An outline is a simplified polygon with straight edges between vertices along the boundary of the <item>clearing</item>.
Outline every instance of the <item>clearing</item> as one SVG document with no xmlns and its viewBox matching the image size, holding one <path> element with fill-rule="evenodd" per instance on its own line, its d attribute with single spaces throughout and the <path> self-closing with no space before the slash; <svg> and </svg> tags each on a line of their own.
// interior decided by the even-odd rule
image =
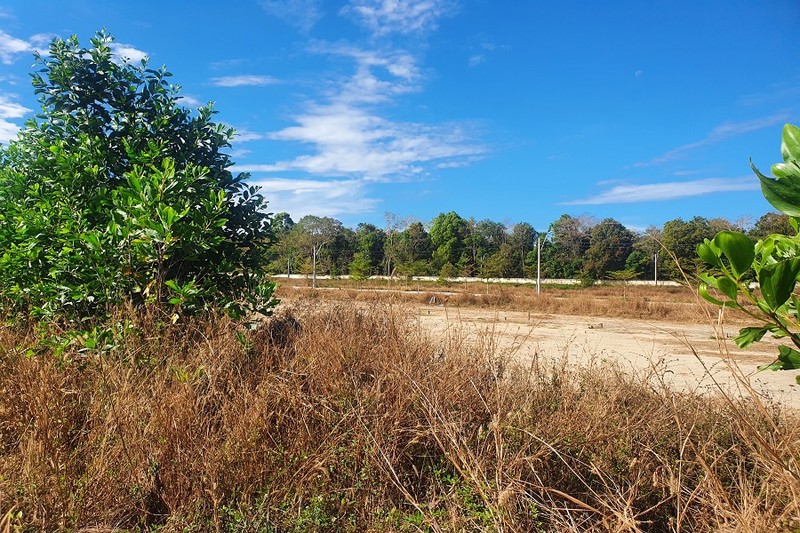
<svg viewBox="0 0 800 533">
<path fill-rule="evenodd" d="M 721 389 L 735 396 L 748 396 L 748 382 L 768 403 L 774 401 L 788 406 L 800 405 L 800 389 L 795 380 L 796 372 L 758 372 L 756 367 L 776 360 L 778 340 L 767 338 L 745 350 L 738 349 L 732 339 L 743 325 L 756 325 L 732 314 L 720 324 L 710 318 L 717 316 L 718 309 L 703 302 L 688 287 L 644 287 L 609 285 L 583 289 L 547 288 L 538 296 L 532 286 L 490 287 L 484 284 L 451 284 L 445 287 L 434 284 L 370 282 L 358 285 L 345 279 L 323 281 L 317 289 L 310 289 L 308 280 L 279 280 L 278 296 L 288 302 L 324 300 L 371 302 L 389 302 L 403 306 L 415 315 L 420 328 L 431 331 L 443 342 L 466 342 L 491 349 L 487 352 L 526 365 L 534 360 L 586 364 L 612 361 L 653 381 L 662 381 L 679 390 L 709 393 Z"/>
<path fill-rule="evenodd" d="M 661 379 L 677 389 L 705 393 L 716 391 L 720 386 L 728 393 L 747 395 L 742 380 L 734 377 L 745 378 L 765 399 L 788 405 L 800 405 L 800 388 L 795 381 L 795 372 L 757 372 L 757 366 L 772 362 L 776 357 L 778 341 L 768 339 L 745 350 L 738 349 L 723 328 L 717 341 L 719 327 L 711 324 L 690 324 L 648 320 L 529 313 L 520 311 L 494 310 L 423 305 L 418 307 L 417 319 L 421 327 L 435 332 L 445 342 L 461 339 L 471 342 L 492 342 L 497 356 L 510 357 L 522 364 L 529 364 L 534 358 L 558 363 L 566 357 L 567 363 L 590 364 L 605 361 L 614 361 L 634 372 L 649 374 L 652 379 Z"/>
</svg>

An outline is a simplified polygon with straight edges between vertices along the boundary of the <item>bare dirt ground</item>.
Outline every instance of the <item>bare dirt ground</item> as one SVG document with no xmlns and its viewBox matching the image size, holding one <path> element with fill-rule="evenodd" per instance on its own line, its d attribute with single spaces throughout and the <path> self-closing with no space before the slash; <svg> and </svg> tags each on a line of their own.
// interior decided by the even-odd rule
<svg viewBox="0 0 800 533">
<path fill-rule="evenodd" d="M 647 374 L 680 390 L 710 393 L 723 389 L 727 393 L 747 397 L 745 383 L 749 383 L 767 402 L 775 402 L 790 406 L 800 406 L 800 386 L 796 385 L 794 372 L 757 372 L 756 366 L 774 361 L 777 350 L 778 341 L 770 338 L 745 350 L 739 350 L 730 338 L 738 329 L 730 326 L 730 332 L 714 324 L 688 324 L 663 321 L 529 313 L 520 311 L 423 305 L 416 307 L 419 326 L 432 332 L 444 342 L 460 339 L 469 343 L 491 342 L 497 353 L 523 365 L 529 365 L 533 359 L 559 361 L 566 357 L 569 363 L 582 364 L 613 361 L 634 372 Z"/>
<path fill-rule="evenodd" d="M 754 325 L 751 320 L 729 315 L 722 326 L 706 317 L 716 315 L 718 308 L 701 303 L 694 291 L 684 287 L 600 287 L 570 291 L 547 289 L 539 297 L 531 287 L 497 288 L 480 285 L 450 285 L 444 288 L 431 283 L 414 291 L 400 285 L 388 291 L 384 283 L 357 290 L 341 280 L 332 280 L 327 288 L 311 290 L 306 279 L 282 283 L 279 297 L 292 301 L 339 300 L 365 302 L 391 302 L 400 305 L 416 319 L 422 331 L 432 331 L 441 342 L 461 342 L 528 366 L 534 359 L 583 365 L 608 361 L 653 380 L 661 381 L 679 390 L 712 393 L 721 390 L 734 396 L 748 397 L 747 383 L 766 400 L 800 408 L 800 386 L 795 383 L 795 372 L 757 372 L 757 367 L 775 360 L 779 341 L 767 338 L 745 350 L 738 349 L 732 339 L 743 325 Z"/>
</svg>

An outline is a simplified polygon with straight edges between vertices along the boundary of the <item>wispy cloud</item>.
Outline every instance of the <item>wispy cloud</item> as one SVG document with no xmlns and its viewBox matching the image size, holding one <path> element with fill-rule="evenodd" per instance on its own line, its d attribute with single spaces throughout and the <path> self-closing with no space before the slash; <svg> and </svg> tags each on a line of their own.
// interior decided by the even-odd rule
<svg viewBox="0 0 800 533">
<path fill-rule="evenodd" d="M 301 32 L 307 34 L 323 16 L 320 0 L 262 0 L 260 3 L 263 9 L 269 14 L 278 18 L 288 25 L 297 29 Z"/>
<path fill-rule="evenodd" d="M 15 138 L 20 128 L 17 124 L 9 121 L 7 119 L 23 118 L 31 110 L 14 101 L 13 97 L 9 95 L 0 94 L 0 143 L 7 144 L 11 139 Z"/>
<path fill-rule="evenodd" d="M 739 122 L 727 122 L 715 128 L 704 138 L 698 141 L 680 146 L 664 153 L 648 161 L 636 163 L 632 167 L 646 167 L 658 165 L 681 159 L 691 152 L 703 147 L 715 144 L 729 138 L 775 125 L 784 122 L 790 118 L 789 113 L 779 113 L 768 117 Z"/>
<path fill-rule="evenodd" d="M 414 53 L 392 45 L 396 38 L 411 34 L 424 39 L 424 33 L 435 29 L 439 19 L 447 15 L 454 4 L 448 0 L 412 0 L 401 2 L 394 0 L 353 0 L 340 11 L 368 29 L 373 37 L 384 37 L 377 46 L 374 39 L 369 47 L 346 42 L 311 42 L 307 49 L 312 53 L 344 58 L 352 62 L 351 70 L 337 79 L 327 80 L 318 99 L 311 99 L 290 118 L 290 126 L 266 135 L 270 140 L 294 143 L 304 152 L 290 159 L 234 166 L 232 170 L 255 173 L 254 181 L 263 185 L 271 200 L 271 209 L 290 211 L 294 217 L 310 213 L 331 216 L 371 211 L 379 201 L 368 196 L 369 183 L 405 180 L 438 169 L 468 165 L 485 154 L 485 148 L 473 140 L 476 129 L 475 125 L 462 123 L 431 124 L 391 120 L 384 110 L 394 105 L 402 96 L 423 90 L 423 73 Z M 296 172 L 305 179 L 271 178 L 266 176 Z"/>
<path fill-rule="evenodd" d="M 591 198 L 566 202 L 563 205 L 594 205 L 636 203 L 672 200 L 716 193 L 757 190 L 759 186 L 758 180 L 749 176 L 733 178 L 713 178 L 688 181 L 633 185 L 618 185 Z"/>
<path fill-rule="evenodd" d="M 403 50 L 369 50 L 346 44 L 314 43 L 310 51 L 350 58 L 356 67 L 352 74 L 338 81 L 335 89 L 329 90 L 324 102 L 311 102 L 291 119 L 295 124 L 269 135 L 270 139 L 297 143 L 310 147 L 311 151 L 294 159 L 247 167 L 252 172 L 275 172 L 298 171 L 319 176 L 344 176 L 383 181 L 421 174 L 432 168 L 463 166 L 486 152 L 483 147 L 472 141 L 465 124 L 430 125 L 412 122 L 396 122 L 382 116 L 378 107 L 391 104 L 402 95 L 421 90 L 422 74 L 414 56 Z"/>
<path fill-rule="evenodd" d="M 800 94 L 800 84 L 795 80 L 790 83 L 783 82 L 771 84 L 766 91 L 748 94 L 743 96 L 738 99 L 737 103 L 743 106 L 751 106 L 762 105 L 780 101 L 796 102 Z"/>
<path fill-rule="evenodd" d="M 478 66 L 486 60 L 486 58 L 485 54 L 475 54 L 471 56 L 470 55 L 468 62 L 469 66 L 472 67 Z"/>
<path fill-rule="evenodd" d="M 453 1 L 445 0 L 351 0 L 342 10 L 343 14 L 350 15 L 374 35 L 381 36 L 395 33 L 400 34 L 425 33 L 436 29 L 440 19 L 454 13 L 456 6 Z"/>
<path fill-rule="evenodd" d="M 38 52 L 44 55 L 48 53 L 47 47 L 50 42 L 57 35 L 48 33 L 41 33 L 33 35 L 26 40 L 14 37 L 0 29 L 0 62 L 7 64 L 12 64 L 18 54 Z M 119 43 L 114 42 L 109 45 L 112 52 L 118 59 L 133 62 L 138 62 L 147 57 L 147 53 L 140 50 L 129 44 Z"/>
<path fill-rule="evenodd" d="M 237 75 L 233 76 L 214 77 L 210 81 L 212 85 L 222 87 L 258 86 L 265 86 L 278 83 L 278 80 L 269 76 L 259 75 Z"/>
<path fill-rule="evenodd" d="M 196 108 L 204 104 L 197 98 L 189 95 L 181 95 L 178 99 L 180 105 L 190 108 Z"/>
<path fill-rule="evenodd" d="M 387 120 L 348 104 L 333 104 L 312 107 L 307 114 L 296 117 L 297 124 L 270 135 L 271 139 L 297 142 L 312 145 L 316 153 L 272 164 L 246 167 L 246 171 L 271 172 L 295 170 L 317 175 L 357 176 L 370 180 L 384 180 L 388 177 L 407 176 L 423 172 L 427 162 L 440 164 L 467 157 L 480 155 L 484 151 L 482 147 L 469 143 L 464 127 L 456 125 L 432 126 L 414 123 L 400 123 Z"/>
<path fill-rule="evenodd" d="M 240 143 L 253 141 L 257 140 L 261 140 L 267 138 L 267 135 L 250 131 L 245 128 L 235 128 L 234 138 L 234 142 Z"/>
<path fill-rule="evenodd" d="M 28 41 L 14 37 L 0 29 L 0 62 L 7 65 L 12 63 L 16 55 L 24 53 L 28 53 L 34 51 L 33 45 Z"/>
<path fill-rule="evenodd" d="M 113 42 L 109 47 L 114 55 L 124 61 L 127 61 L 131 63 L 137 63 L 149 57 L 149 54 L 141 50 L 140 50 L 129 44 Z"/>
<path fill-rule="evenodd" d="M 356 71 L 344 80 L 330 96 L 338 102 L 369 104 L 385 102 L 396 96 L 419 90 L 420 71 L 413 56 L 402 50 L 381 51 L 377 50 L 367 50 L 348 45 L 324 43 L 317 43 L 308 49 L 313 52 L 350 58 L 355 62 Z"/>
<path fill-rule="evenodd" d="M 262 191 L 269 200 L 269 209 L 273 212 L 289 212 L 295 220 L 307 215 L 326 216 L 335 217 L 343 215 L 352 215 L 369 212 L 375 209 L 380 200 L 366 197 L 365 183 L 359 180 L 334 180 L 330 181 L 314 180 L 300 180 L 280 178 L 272 179 L 256 179 L 252 180 L 254 184 L 261 186 Z"/>
</svg>

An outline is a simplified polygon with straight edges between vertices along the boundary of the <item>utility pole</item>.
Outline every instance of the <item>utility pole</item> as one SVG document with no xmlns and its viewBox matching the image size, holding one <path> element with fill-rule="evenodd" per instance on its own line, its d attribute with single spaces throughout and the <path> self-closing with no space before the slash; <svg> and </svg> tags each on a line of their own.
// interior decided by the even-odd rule
<svg viewBox="0 0 800 533">
<path fill-rule="evenodd" d="M 658 256 L 658 252 L 654 252 L 654 283 L 657 287 L 658 283 Z"/>
<path fill-rule="evenodd" d="M 541 237 L 537 235 L 537 295 L 540 294 L 541 282 L 541 275 L 540 277 L 541 269 Z"/>
</svg>

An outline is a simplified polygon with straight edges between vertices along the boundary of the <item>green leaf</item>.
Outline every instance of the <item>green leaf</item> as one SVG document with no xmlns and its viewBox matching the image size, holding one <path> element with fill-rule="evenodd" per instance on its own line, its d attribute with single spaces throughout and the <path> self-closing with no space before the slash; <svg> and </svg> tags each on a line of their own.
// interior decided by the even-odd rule
<svg viewBox="0 0 800 533">
<path fill-rule="evenodd" d="M 777 163 L 771 166 L 771 170 L 774 176 L 780 179 L 783 179 L 793 177 L 800 177 L 800 167 L 796 161 L 791 161 L 786 163 Z"/>
<path fill-rule="evenodd" d="M 794 289 L 798 275 L 800 274 L 800 259 L 789 259 L 771 264 L 764 265 L 759 273 L 759 282 L 763 298 L 770 311 L 774 311 L 783 305 L 790 297 Z"/>
<path fill-rule="evenodd" d="M 93 233 L 88 234 L 84 234 L 80 236 L 81 240 L 87 243 L 92 250 L 99 250 L 101 247 L 99 239 L 97 235 Z"/>
<path fill-rule="evenodd" d="M 142 186 L 140 179 L 136 176 L 135 172 L 129 172 L 126 177 L 128 182 L 132 189 L 138 192 L 141 192 Z"/>
<path fill-rule="evenodd" d="M 707 263 L 717 267 L 721 267 L 722 263 L 720 258 L 718 249 L 712 242 L 707 239 L 705 239 L 703 243 L 699 244 L 696 249 L 698 256 Z"/>
<path fill-rule="evenodd" d="M 734 340 L 734 341 L 738 347 L 743 349 L 748 347 L 755 342 L 760 341 L 763 337 L 770 329 L 769 327 L 747 327 L 740 329 L 739 334 Z"/>
<path fill-rule="evenodd" d="M 737 301 L 738 291 L 738 287 L 735 282 L 727 278 L 719 278 L 717 281 L 717 287 L 721 292 L 727 296 L 733 301 Z"/>
<path fill-rule="evenodd" d="M 800 160 L 800 129 L 792 124 L 785 124 L 783 128 L 782 135 L 781 153 L 785 162 L 792 161 L 792 160 L 796 161 Z"/>
<path fill-rule="evenodd" d="M 705 300 L 715 305 L 720 306 L 724 306 L 725 302 L 721 301 L 710 295 L 708 291 L 708 283 L 701 283 L 698 288 L 698 292 L 701 297 Z"/>
<path fill-rule="evenodd" d="M 177 212 L 171 206 L 166 206 L 159 209 L 159 216 L 165 227 L 169 228 L 173 224 L 177 217 Z"/>
<path fill-rule="evenodd" d="M 762 192 L 766 200 L 777 209 L 783 213 L 793 217 L 800 217 L 800 181 L 791 178 L 781 179 L 773 179 L 768 177 L 763 174 L 755 167 L 751 160 L 751 167 L 758 177 L 761 183 Z"/>
<path fill-rule="evenodd" d="M 759 371 L 768 370 L 793 370 L 800 369 L 800 352 L 787 346 L 780 346 L 778 358 L 775 362 L 757 367 Z"/>
<path fill-rule="evenodd" d="M 731 268 L 737 279 L 742 277 L 751 268 L 755 255 L 755 246 L 749 237 L 740 232 L 734 231 L 724 231 L 717 234 L 713 241 L 714 243 L 728 259 Z"/>
</svg>

